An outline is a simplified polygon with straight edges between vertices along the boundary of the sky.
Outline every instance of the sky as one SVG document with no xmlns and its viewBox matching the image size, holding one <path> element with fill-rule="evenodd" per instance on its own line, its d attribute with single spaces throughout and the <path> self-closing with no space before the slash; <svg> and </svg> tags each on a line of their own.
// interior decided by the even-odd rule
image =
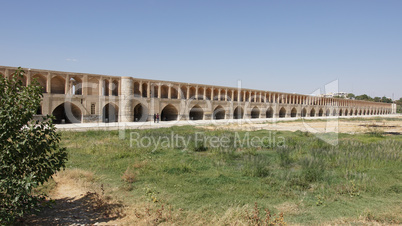
<svg viewBox="0 0 402 226">
<path fill-rule="evenodd" d="M 0 65 L 39 69 L 133 77 L 236 87 L 239 81 L 246 88 L 293 93 L 310 94 L 320 89 L 325 94 L 324 86 L 338 80 L 339 91 L 372 96 L 385 96 L 397 99 L 402 98 L 402 0 L 339 0 L 335 1 L 283 0 L 246 1 L 228 0 L 178 1 L 174 0 L 124 1 L 83 0 L 55 1 L 32 0 L 26 1 L 12 1 L 0 0 L 1 5 Z"/>
</svg>

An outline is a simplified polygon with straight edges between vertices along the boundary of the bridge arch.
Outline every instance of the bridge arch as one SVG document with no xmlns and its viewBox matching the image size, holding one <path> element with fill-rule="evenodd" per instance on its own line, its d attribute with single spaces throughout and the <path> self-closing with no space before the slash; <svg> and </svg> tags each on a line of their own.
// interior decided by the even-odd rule
<svg viewBox="0 0 402 226">
<path fill-rule="evenodd" d="M 244 115 L 244 111 L 242 107 L 241 106 L 237 106 L 234 111 L 233 116 L 234 119 L 243 119 Z"/>
<path fill-rule="evenodd" d="M 315 110 L 313 107 L 310 112 L 310 117 L 315 117 Z"/>
<path fill-rule="evenodd" d="M 202 120 L 204 115 L 204 111 L 203 110 L 199 105 L 194 105 L 196 106 L 193 106 L 189 112 L 189 119 L 192 120 Z"/>
<path fill-rule="evenodd" d="M 268 107 L 268 109 L 266 111 L 266 118 L 273 118 L 274 112 L 272 107 Z"/>
<path fill-rule="evenodd" d="M 224 108 L 220 105 L 218 106 L 214 109 L 213 115 L 213 119 L 219 120 L 221 119 L 225 119 L 225 112 Z"/>
<path fill-rule="evenodd" d="M 297 117 L 297 109 L 296 108 L 292 108 L 291 113 L 291 117 Z"/>
<path fill-rule="evenodd" d="M 252 107 L 251 114 L 251 118 L 259 118 L 260 114 L 260 111 L 258 107 L 256 105 L 253 109 Z"/>
<path fill-rule="evenodd" d="M 56 107 L 52 112 L 52 115 L 56 118 L 52 121 L 56 124 L 69 123 L 81 123 L 82 113 L 80 108 L 74 104 L 70 102 L 64 102 Z"/>
<path fill-rule="evenodd" d="M 282 107 L 279 112 L 279 118 L 285 118 L 286 116 L 286 109 L 283 107 Z"/>
<path fill-rule="evenodd" d="M 133 111 L 134 113 L 134 121 L 137 122 L 144 122 L 148 120 L 148 110 L 146 106 L 140 103 L 136 104 Z"/>
<path fill-rule="evenodd" d="M 106 123 L 111 122 L 118 122 L 118 114 L 119 110 L 117 105 L 113 103 L 107 103 L 103 108 L 102 113 L 102 121 Z"/>
<path fill-rule="evenodd" d="M 171 104 L 169 104 L 165 106 L 161 112 L 161 121 L 174 121 L 178 120 L 178 110 Z"/>
</svg>

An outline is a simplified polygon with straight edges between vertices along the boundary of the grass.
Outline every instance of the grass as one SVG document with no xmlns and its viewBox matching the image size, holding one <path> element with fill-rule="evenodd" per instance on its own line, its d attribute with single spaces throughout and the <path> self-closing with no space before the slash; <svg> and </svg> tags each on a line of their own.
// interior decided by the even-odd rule
<svg viewBox="0 0 402 226">
<path fill-rule="evenodd" d="M 310 133 L 273 131 L 262 130 L 249 132 L 242 131 L 238 132 L 221 130 L 213 131 L 187 126 L 145 130 L 125 130 L 125 140 L 118 131 L 62 132 L 62 144 L 68 148 L 69 156 L 68 169 L 77 169 L 92 172 L 97 183 L 103 184 L 107 193 L 123 201 L 128 205 L 133 205 L 133 222 L 146 216 L 159 218 L 157 224 L 166 221 L 188 224 L 199 224 L 206 223 L 229 224 L 237 222 L 250 223 L 266 219 L 266 210 L 270 212 L 272 221 L 277 218 L 290 224 L 307 224 L 357 222 L 402 223 L 402 200 L 402 136 L 385 136 L 376 134 L 339 134 L 339 141 L 337 147 L 327 144 Z M 130 132 L 156 140 L 163 137 L 158 148 L 151 147 L 130 146 Z M 223 138 L 227 141 L 228 147 L 216 147 L 209 142 L 202 144 L 193 142 L 202 134 L 204 139 Z M 191 141 L 187 147 L 182 144 L 166 145 L 172 133 Z M 245 136 L 256 137 L 263 141 L 260 146 L 249 147 L 241 145 Z"/>
</svg>

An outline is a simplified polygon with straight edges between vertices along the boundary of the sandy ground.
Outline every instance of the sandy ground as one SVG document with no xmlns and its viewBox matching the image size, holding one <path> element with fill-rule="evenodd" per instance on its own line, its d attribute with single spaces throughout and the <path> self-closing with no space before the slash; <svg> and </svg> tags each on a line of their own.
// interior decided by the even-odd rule
<svg viewBox="0 0 402 226">
<path fill-rule="evenodd" d="M 115 214 L 114 210 L 124 207 L 120 204 L 116 203 L 110 203 L 101 198 L 101 195 L 82 185 L 71 179 L 66 178 L 62 176 L 56 175 L 53 178 L 57 185 L 49 195 L 47 201 L 54 200 L 54 203 L 49 206 L 51 207 L 45 207 L 40 213 L 29 216 L 20 223 L 22 225 L 117 225 L 121 216 Z"/>
<path fill-rule="evenodd" d="M 322 133 L 331 132 L 355 134 L 356 133 L 364 133 L 374 131 L 384 132 L 385 134 L 402 135 L 402 116 L 397 116 L 398 120 L 393 121 L 384 119 L 373 120 L 365 119 L 350 121 L 352 120 L 339 119 L 317 120 L 307 120 L 285 121 L 258 123 L 238 123 L 216 126 L 207 125 L 202 127 L 210 129 L 218 129 L 241 130 L 246 130 L 250 131 L 255 130 L 261 130 L 294 131 L 299 131 L 315 133 Z"/>
</svg>

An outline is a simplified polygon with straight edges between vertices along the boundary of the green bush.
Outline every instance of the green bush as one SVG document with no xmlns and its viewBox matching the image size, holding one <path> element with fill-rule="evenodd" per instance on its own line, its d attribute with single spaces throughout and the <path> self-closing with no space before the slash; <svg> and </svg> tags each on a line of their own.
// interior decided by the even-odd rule
<svg viewBox="0 0 402 226">
<path fill-rule="evenodd" d="M 60 135 L 56 133 L 55 128 L 50 117 L 46 116 L 42 121 L 33 121 L 33 116 L 40 105 L 42 94 L 42 89 L 34 80 L 33 85 L 24 86 L 22 82 L 24 71 L 19 68 L 12 76 L 10 80 L 0 76 L 0 183 L 0 224 L 11 224 L 15 219 L 36 208 L 40 198 L 32 195 L 32 189 L 45 182 L 57 171 L 64 167 L 67 160 L 67 154 L 65 149 L 59 147 Z"/>
</svg>

